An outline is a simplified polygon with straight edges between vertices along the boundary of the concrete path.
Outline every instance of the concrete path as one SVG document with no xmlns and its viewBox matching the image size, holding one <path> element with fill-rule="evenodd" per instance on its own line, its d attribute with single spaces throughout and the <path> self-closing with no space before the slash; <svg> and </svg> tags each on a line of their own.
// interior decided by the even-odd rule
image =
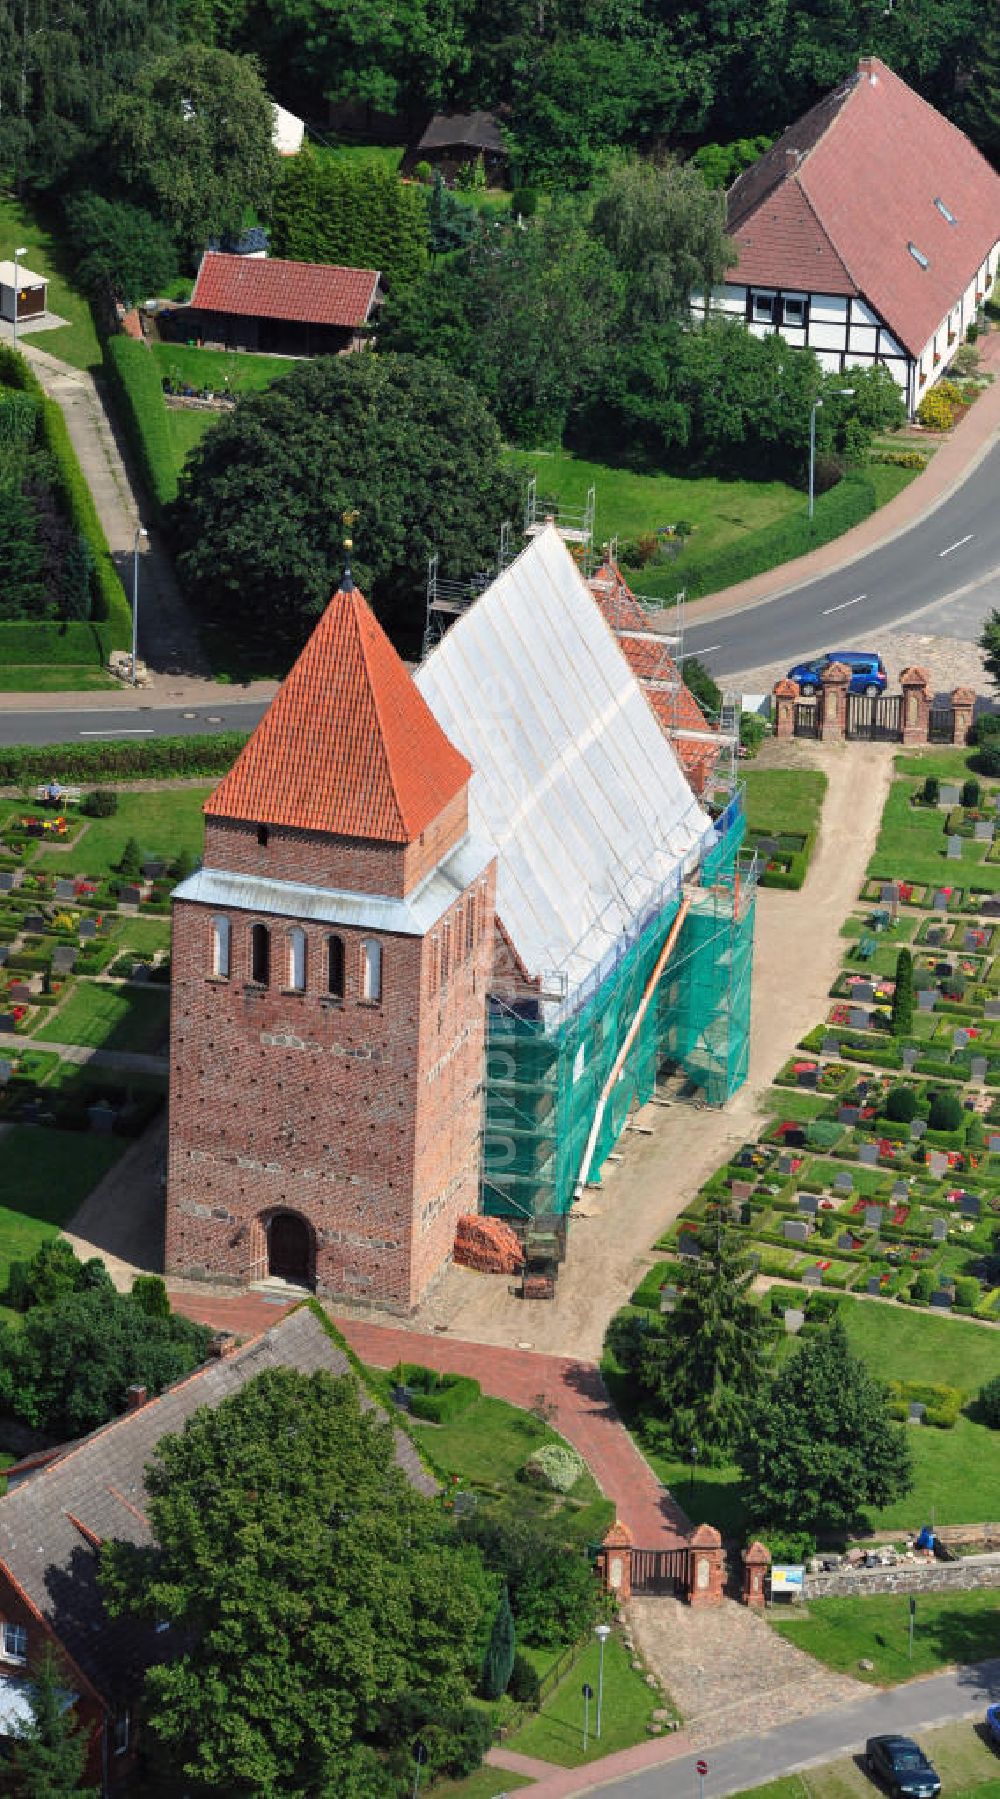
<svg viewBox="0 0 1000 1799">
<path fill-rule="evenodd" d="M 23 340 L 19 346 L 47 394 L 59 404 L 129 601 L 132 597 L 135 530 L 142 517 L 136 478 L 124 443 L 111 416 L 103 386 L 84 371 L 71 368 L 31 342 Z M 207 677 L 209 671 L 192 623 L 177 586 L 170 559 L 154 531 L 140 557 L 139 655 L 154 669 L 166 674 Z M 25 695 L 17 696 L 23 707 Z"/>
<path fill-rule="evenodd" d="M 55 1052 L 65 1061 L 78 1065 L 87 1065 L 125 1072 L 167 1075 L 169 1067 L 169 1058 L 165 1055 L 146 1054 L 141 1052 L 107 1050 L 88 1046 L 59 1043 L 45 1039 L 33 1041 L 33 1046 L 45 1051 Z"/>
<path fill-rule="evenodd" d="M 539 1356 L 528 1350 L 486 1348 L 477 1344 L 436 1337 L 420 1339 L 406 1329 L 392 1329 L 337 1315 L 335 1321 L 358 1356 L 366 1363 L 386 1369 L 401 1360 L 423 1360 L 439 1371 L 473 1375 L 489 1395 L 502 1398 L 526 1410 L 542 1401 L 553 1426 L 577 1449 L 604 1493 L 615 1502 L 618 1516 L 630 1527 L 638 1546 L 667 1549 L 685 1542 L 690 1526 L 685 1513 L 655 1476 L 619 1420 L 596 1367 L 567 1359 Z M 206 1294 L 191 1283 L 171 1283 L 169 1288 L 174 1309 L 200 1321 L 236 1331 L 259 1331 L 274 1323 L 280 1296 L 245 1295 L 235 1299 Z"/>
<path fill-rule="evenodd" d="M 932 1676 L 760 1732 L 752 1732 L 717 1746 L 706 1755 L 710 1770 L 704 1781 L 704 1799 L 716 1799 L 861 1750 L 868 1735 L 890 1732 L 916 1734 L 939 1725 L 981 1716 L 987 1704 L 1000 1700 L 1000 1661 L 990 1661 Z M 599 1787 L 621 1799 L 695 1799 L 699 1788 L 696 1759 L 686 1732 L 631 1748 L 580 1769 L 566 1769 L 540 1779 L 531 1790 L 531 1799 L 563 1799 Z"/>
</svg>

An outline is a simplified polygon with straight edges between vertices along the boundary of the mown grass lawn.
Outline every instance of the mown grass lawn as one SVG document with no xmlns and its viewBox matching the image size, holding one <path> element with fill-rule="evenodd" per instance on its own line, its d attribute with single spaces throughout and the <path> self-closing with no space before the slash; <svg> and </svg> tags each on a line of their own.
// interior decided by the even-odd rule
<svg viewBox="0 0 1000 1799">
<path fill-rule="evenodd" d="M 782 832 L 808 835 L 818 824 L 828 783 L 826 775 L 821 771 L 786 769 L 752 768 L 740 771 L 740 779 L 745 783 L 747 826 L 749 830 L 776 834 Z"/>
<path fill-rule="evenodd" d="M 53 665 L 34 664 L 24 665 L 6 665 L 0 668 L 0 692 L 19 692 L 90 691 L 120 689 L 120 684 L 115 678 L 92 666 L 63 664 Z"/>
<path fill-rule="evenodd" d="M 98 369 L 101 363 L 101 350 L 89 302 L 74 284 L 72 258 L 51 228 L 44 214 L 8 194 L 0 197 L 0 242 L 7 246 L 24 245 L 26 254 L 20 259 L 21 265 L 48 278 L 48 310 L 67 320 L 67 325 L 55 329 L 32 333 L 30 327 L 20 326 L 19 333 L 53 356 L 82 369 Z"/>
<path fill-rule="evenodd" d="M 245 353 L 232 353 L 171 344 L 157 344 L 152 346 L 162 379 L 171 376 L 200 390 L 207 387 L 216 392 L 241 393 L 260 390 L 292 372 L 296 365 L 295 359 Z M 168 407 L 164 404 L 175 471 L 179 475 L 188 455 L 224 414 Z"/>
<path fill-rule="evenodd" d="M 183 850 L 199 858 L 203 847 L 203 803 L 215 784 L 208 782 L 155 791 L 119 792 L 118 811 L 109 818 L 88 820 L 86 829 L 69 851 L 43 847 L 36 866 L 61 873 L 71 871 L 100 878 L 114 872 L 129 837 L 136 837 L 145 857 L 158 857 L 172 862 Z"/>
<path fill-rule="evenodd" d="M 943 1787 L 950 1799 L 963 1799 L 974 1794 L 977 1799 L 1000 1799 L 1000 1767 L 995 1750 L 985 1739 L 980 1726 L 964 1722 L 919 1732 L 919 1742 L 942 1778 Z M 860 1757 L 850 1756 L 751 1789 L 755 1799 L 876 1799 L 880 1792 L 860 1765 Z"/>
<path fill-rule="evenodd" d="M 37 1034 L 36 1041 L 70 1044 L 113 1051 L 152 1054 L 164 1053 L 168 1034 L 169 996 L 165 989 L 133 987 L 119 989 L 87 980 L 80 982 Z"/>
<path fill-rule="evenodd" d="M 102 1176 L 113 1166 L 128 1144 L 120 1138 L 50 1130 L 39 1127 L 14 1125 L 0 1134 L 0 1168 L 2 1172 L 0 1215 L 0 1292 L 6 1291 L 10 1261 L 30 1258 L 43 1242 L 57 1235 Z"/>
<path fill-rule="evenodd" d="M 712 554 L 736 540 L 777 521 L 803 504 L 803 495 L 782 482 L 754 482 L 707 477 L 686 479 L 664 474 L 650 475 L 581 459 L 566 451 L 534 452 L 510 450 L 509 459 L 525 476 L 537 475 L 539 497 L 552 496 L 564 507 L 582 510 L 589 486 L 596 487 L 595 541 L 599 545 L 614 536 L 627 540 L 684 520 L 695 526 L 690 553 Z"/>
<path fill-rule="evenodd" d="M 893 781 L 884 809 L 875 851 L 868 866 L 869 876 L 885 879 L 907 878 L 919 882 L 965 887 L 972 881 L 989 892 L 1000 892 L 1000 863 L 986 861 L 989 844 L 963 841 L 960 861 L 948 861 L 944 809 L 911 805 L 911 800 L 919 784 L 907 778 Z"/>
<path fill-rule="evenodd" d="M 590 1762 L 647 1739 L 646 1728 L 654 1708 L 665 1703 L 657 1691 L 646 1686 L 644 1675 L 631 1669 L 629 1656 L 619 1638 L 612 1634 L 605 1648 L 602 1729 L 600 1740 L 594 1735 L 599 1656 L 597 1642 L 588 1645 L 574 1666 L 536 1714 L 506 1740 L 506 1748 L 571 1768 Z M 584 1703 L 581 1690 L 584 1683 L 591 1685 L 596 1699 L 590 1703 L 590 1731 L 586 1753 L 582 1744 Z"/>
<path fill-rule="evenodd" d="M 972 749 L 955 748 L 951 749 L 931 746 L 927 748 L 909 751 L 894 758 L 896 774 L 924 779 L 927 775 L 936 775 L 940 779 L 960 782 L 976 772 L 972 764 L 976 751 Z"/>
<path fill-rule="evenodd" d="M 966 1664 L 1000 1655 L 1000 1592 L 982 1591 L 918 1594 L 912 1662 L 908 1654 L 909 1602 L 905 1594 L 811 1600 L 799 1615 L 769 1611 L 769 1620 L 776 1631 L 829 1667 L 876 1686 L 892 1686 L 951 1664 Z M 865 1658 L 875 1664 L 872 1672 L 861 1671 L 858 1663 Z"/>
<path fill-rule="evenodd" d="M 517 1788 L 534 1784 L 529 1780 L 506 1769 L 494 1768 L 484 1765 L 472 1774 L 460 1780 L 443 1780 L 421 1789 L 425 1799 L 502 1799 L 502 1795 Z"/>
</svg>

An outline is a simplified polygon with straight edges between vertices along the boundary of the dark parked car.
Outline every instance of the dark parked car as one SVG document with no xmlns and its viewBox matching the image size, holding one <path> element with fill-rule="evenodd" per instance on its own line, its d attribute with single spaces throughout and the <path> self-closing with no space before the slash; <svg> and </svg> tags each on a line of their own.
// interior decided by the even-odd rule
<svg viewBox="0 0 1000 1799">
<path fill-rule="evenodd" d="M 849 692 L 876 695 L 884 692 L 888 683 L 887 671 L 878 653 L 846 650 L 830 652 L 794 666 L 788 670 L 788 678 L 797 682 L 803 694 L 810 694 L 818 691 L 824 669 L 835 662 L 845 665 L 851 670 Z"/>
<path fill-rule="evenodd" d="M 885 1735 L 871 1738 L 867 1740 L 865 1760 L 868 1771 L 885 1785 L 894 1799 L 936 1799 L 941 1790 L 941 1781 L 935 1770 L 917 1744 L 911 1739 L 900 1736 Z"/>
</svg>

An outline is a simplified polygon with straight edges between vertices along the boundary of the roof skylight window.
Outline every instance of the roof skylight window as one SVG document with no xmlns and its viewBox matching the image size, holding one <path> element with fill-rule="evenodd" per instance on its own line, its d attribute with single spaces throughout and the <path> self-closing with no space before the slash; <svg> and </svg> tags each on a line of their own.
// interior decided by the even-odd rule
<svg viewBox="0 0 1000 1799">
<path fill-rule="evenodd" d="M 934 203 L 936 207 L 945 219 L 951 225 L 957 225 L 957 219 L 955 215 L 940 197 L 935 197 Z"/>
<path fill-rule="evenodd" d="M 929 259 L 913 242 L 909 242 L 907 247 L 911 255 L 921 268 L 927 269 L 929 265 Z"/>
</svg>

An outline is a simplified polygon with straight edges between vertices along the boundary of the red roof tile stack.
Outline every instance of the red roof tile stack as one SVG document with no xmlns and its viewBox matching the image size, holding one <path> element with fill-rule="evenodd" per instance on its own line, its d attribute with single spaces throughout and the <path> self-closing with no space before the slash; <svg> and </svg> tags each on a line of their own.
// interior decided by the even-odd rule
<svg viewBox="0 0 1000 1799">
<path fill-rule="evenodd" d="M 520 1270 L 524 1262 L 524 1254 L 518 1238 L 510 1226 L 500 1219 L 470 1215 L 458 1218 L 453 1257 L 456 1264 L 487 1273 L 512 1274 Z"/>
<path fill-rule="evenodd" d="M 193 309 L 233 315 L 357 329 L 367 323 L 378 287 L 379 271 L 237 255 L 208 251 L 203 256 L 190 303 Z"/>
<path fill-rule="evenodd" d="M 204 807 L 206 814 L 402 845 L 412 843 L 471 779 L 471 766 L 445 735 L 361 594 L 351 585 L 337 591 L 261 722 Z"/>
<path fill-rule="evenodd" d="M 739 262 L 728 279 L 752 285 L 864 296 L 911 355 L 918 355 L 960 297 L 1000 237 L 1000 177 L 964 134 L 873 56 L 861 60 L 856 74 L 788 129 L 770 150 L 735 182 L 728 196 L 729 229 L 739 248 Z M 908 249 L 911 242 L 926 260 L 926 268 Z"/>
</svg>

